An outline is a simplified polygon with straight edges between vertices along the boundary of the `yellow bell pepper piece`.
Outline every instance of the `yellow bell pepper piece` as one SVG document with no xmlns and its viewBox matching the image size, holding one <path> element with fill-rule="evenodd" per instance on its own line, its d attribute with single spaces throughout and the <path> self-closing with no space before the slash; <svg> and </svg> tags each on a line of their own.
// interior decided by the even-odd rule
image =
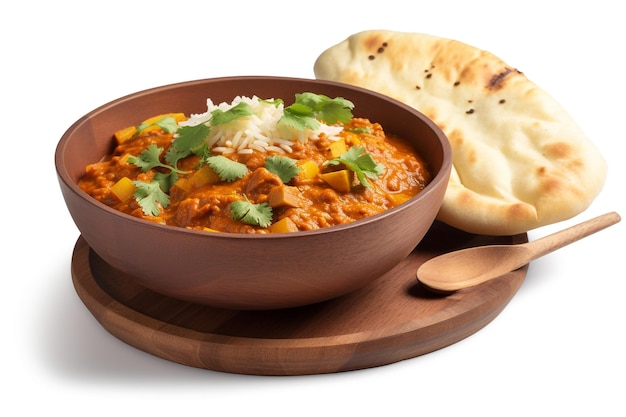
<svg viewBox="0 0 626 417">
<path fill-rule="evenodd" d="M 388 194 L 388 198 L 392 203 L 395 206 L 399 205 L 405 202 L 410 199 L 413 196 L 408 194 L 402 193 L 398 193 L 396 194 Z"/>
<path fill-rule="evenodd" d="M 142 130 L 142 133 L 154 132 L 155 131 L 159 131 L 162 129 L 157 125 L 153 124 L 166 117 L 172 117 L 178 122 L 186 120 L 186 116 L 182 113 L 166 113 L 168 114 L 163 114 L 151 117 L 143 121 L 140 125 L 149 125 Z"/>
<path fill-rule="evenodd" d="M 318 174 L 320 170 L 317 164 L 312 160 L 305 160 L 298 163 L 300 169 L 299 176 L 303 179 L 312 179 Z"/>
<path fill-rule="evenodd" d="M 204 185 L 217 183 L 221 180 L 219 176 L 209 165 L 204 165 L 189 178 L 189 182 L 195 187 L 200 187 Z"/>
<path fill-rule="evenodd" d="M 326 173 L 321 174 L 321 178 L 331 186 L 334 190 L 341 192 L 349 192 L 351 189 L 351 182 L 352 178 L 351 171 L 344 169 L 345 170 L 334 171 Z"/>
<path fill-rule="evenodd" d="M 174 189 L 178 189 L 185 193 L 189 192 L 192 188 L 193 186 L 190 180 L 189 180 L 185 178 L 179 178 L 172 186 L 170 192 L 174 191 Z"/>
<path fill-rule="evenodd" d="M 330 152 L 333 158 L 337 158 L 344 154 L 346 151 L 347 153 L 348 148 L 344 139 L 343 138 L 331 143 L 329 147 Z"/>
<path fill-rule="evenodd" d="M 130 126 L 119 130 L 114 133 L 114 136 L 118 144 L 121 144 L 130 139 L 136 134 L 137 130 L 136 126 Z"/>
<path fill-rule="evenodd" d="M 132 181 L 128 177 L 124 177 L 119 180 L 111 187 L 111 191 L 117 198 L 121 202 L 125 202 L 132 198 L 136 189 L 136 188 Z"/>
<path fill-rule="evenodd" d="M 128 158 L 132 155 L 128 153 L 125 153 L 119 158 L 118 163 L 121 165 L 128 165 Z"/>
<path fill-rule="evenodd" d="M 271 233 L 279 233 L 298 232 L 298 227 L 289 217 L 285 217 L 274 223 L 268 228 Z"/>
<path fill-rule="evenodd" d="M 138 131 L 137 126 L 130 126 L 119 130 L 114 133 L 114 136 L 118 144 L 120 144 L 132 138 Z M 156 122 L 165 117 L 173 117 L 176 121 L 178 123 L 187 119 L 184 113 L 167 113 L 148 118 L 141 123 L 143 125 L 150 125 Z M 154 126 L 150 126 L 144 129 L 143 132 L 147 132 L 159 130 L 161 129 L 155 125 Z"/>
<path fill-rule="evenodd" d="M 167 114 L 162 114 L 148 118 L 141 123 L 143 125 L 153 124 L 166 117 L 173 117 L 176 121 L 178 123 L 187 119 L 184 113 L 165 113 Z"/>
</svg>

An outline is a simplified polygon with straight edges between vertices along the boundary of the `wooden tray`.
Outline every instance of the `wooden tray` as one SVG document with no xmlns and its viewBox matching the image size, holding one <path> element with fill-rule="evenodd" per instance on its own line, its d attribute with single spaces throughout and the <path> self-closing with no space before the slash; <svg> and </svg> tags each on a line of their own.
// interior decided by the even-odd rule
<svg viewBox="0 0 626 417">
<path fill-rule="evenodd" d="M 104 328 L 116 337 L 130 345 L 161 358 L 190 366 L 224 372 L 261 375 L 296 375 L 330 373 L 384 365 L 411 358 L 448 346 L 478 331 L 498 315 L 521 286 L 527 271 L 526 267 L 476 287 L 445 296 L 428 292 L 416 280 L 415 272 L 420 264 L 437 254 L 465 247 L 489 244 L 511 244 L 527 242 L 527 235 L 495 237 L 468 234 L 436 222 L 421 244 L 402 262 L 391 271 L 366 288 L 346 296 L 318 304 L 291 309 L 267 311 L 239 311 L 218 309 L 169 298 L 137 285 L 126 275 L 111 267 L 95 254 L 81 237 L 77 240 L 72 259 L 72 279 L 79 297 Z"/>
</svg>

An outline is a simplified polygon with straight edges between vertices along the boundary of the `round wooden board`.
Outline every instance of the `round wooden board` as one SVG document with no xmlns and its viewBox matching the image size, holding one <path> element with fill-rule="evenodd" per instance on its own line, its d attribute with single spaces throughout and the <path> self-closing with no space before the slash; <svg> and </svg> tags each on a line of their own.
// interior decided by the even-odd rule
<svg viewBox="0 0 626 417">
<path fill-rule="evenodd" d="M 72 279 L 79 297 L 103 327 L 117 338 L 137 348 L 161 358 L 190 366 L 224 372 L 260 375 L 297 375 L 331 373 L 380 366 L 419 356 L 450 345 L 469 336 L 485 326 L 499 314 L 521 286 L 527 271 L 525 267 L 479 286 L 447 295 L 435 294 L 428 291 L 417 282 L 415 272 L 424 261 L 438 254 L 466 247 L 489 244 L 513 244 L 527 242 L 527 235 L 496 237 L 468 234 L 436 222 L 420 245 L 400 264 L 366 288 L 336 299 L 313 305 L 283 310 L 261 311 L 238 311 L 213 308 L 167 297 L 135 284 L 130 277 L 114 269 L 95 254 L 81 237 L 77 240 L 72 259 Z"/>
</svg>

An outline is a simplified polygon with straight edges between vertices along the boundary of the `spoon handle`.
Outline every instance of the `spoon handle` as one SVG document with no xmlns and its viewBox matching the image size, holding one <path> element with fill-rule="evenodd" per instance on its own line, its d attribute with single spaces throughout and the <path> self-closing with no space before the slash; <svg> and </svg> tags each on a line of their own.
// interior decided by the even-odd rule
<svg viewBox="0 0 626 417">
<path fill-rule="evenodd" d="M 547 236 L 525 244 L 528 249 L 532 251 L 532 260 L 554 251 L 619 222 L 622 218 L 615 212 L 610 212 L 599 216 Z"/>
</svg>

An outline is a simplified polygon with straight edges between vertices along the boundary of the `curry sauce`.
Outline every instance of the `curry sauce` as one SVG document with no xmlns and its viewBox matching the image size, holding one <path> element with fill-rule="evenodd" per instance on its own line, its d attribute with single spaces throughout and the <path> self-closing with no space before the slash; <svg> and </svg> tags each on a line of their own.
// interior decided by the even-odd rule
<svg viewBox="0 0 626 417">
<path fill-rule="evenodd" d="M 424 161 L 409 144 L 400 138 L 385 133 L 381 125 L 362 118 L 353 118 L 339 134 L 340 140 L 321 135 L 318 139 L 295 143 L 288 154 L 273 151 L 244 153 L 235 152 L 223 155 L 231 160 L 244 164 L 249 169 L 245 175 L 232 181 L 222 181 L 198 155 L 190 155 L 177 162 L 181 172 L 168 190 L 169 204 L 160 207 L 157 214 L 146 214 L 136 199 L 135 181 L 151 182 L 164 168 L 157 167 L 144 171 L 128 161 L 130 156 L 138 156 L 152 144 L 162 149 L 161 158 L 173 143 L 174 135 L 157 129 L 152 129 L 119 143 L 111 154 L 99 162 L 89 165 L 79 183 L 80 188 L 97 200 L 117 210 L 142 219 L 171 226 L 214 232 L 241 233 L 269 233 L 313 230 L 348 223 L 377 214 L 401 204 L 419 193 L 429 183 L 431 176 Z M 362 147 L 378 163 L 384 167 L 384 172 L 375 178 L 368 178 L 365 186 L 343 163 L 331 164 L 327 162 L 354 146 Z M 271 221 L 269 225 L 250 224 L 234 217 L 232 211 L 233 203 L 243 200 L 256 204 L 263 204 L 271 209 Z M 284 155 L 296 161 L 297 174 L 287 182 L 266 168 L 266 160 L 273 155 Z"/>
</svg>

